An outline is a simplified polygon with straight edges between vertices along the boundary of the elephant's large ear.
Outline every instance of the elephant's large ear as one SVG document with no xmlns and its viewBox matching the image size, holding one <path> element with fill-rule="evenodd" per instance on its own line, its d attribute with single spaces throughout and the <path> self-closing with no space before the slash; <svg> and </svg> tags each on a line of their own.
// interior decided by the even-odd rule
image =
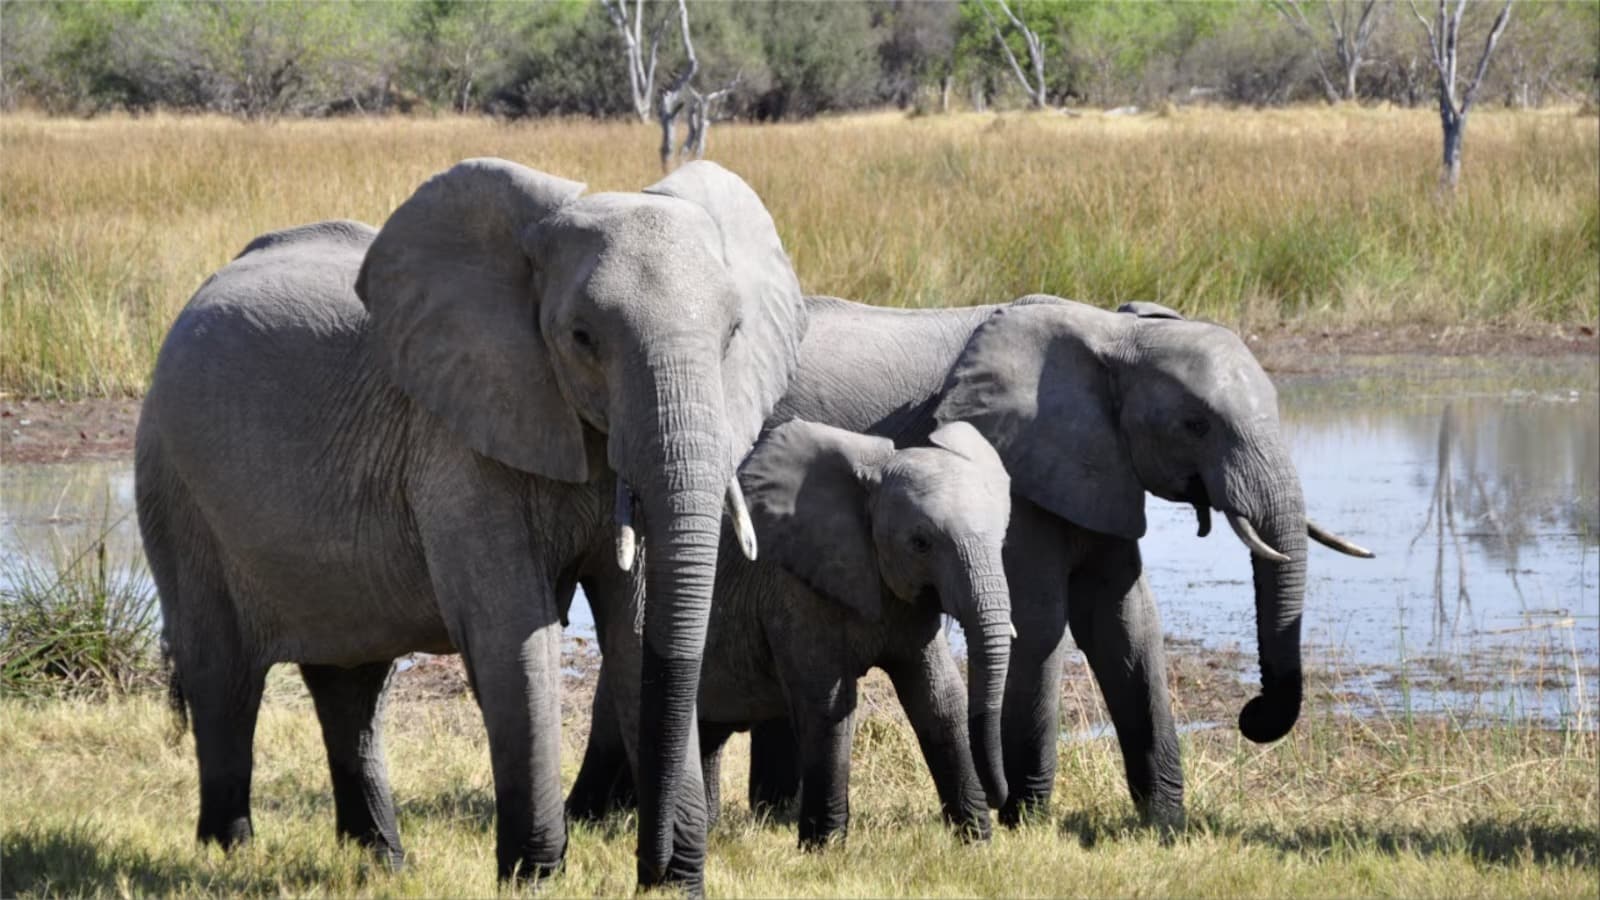
<svg viewBox="0 0 1600 900">
<path fill-rule="evenodd" d="M 1079 304 L 1063 302 L 1030 304 L 999 309 L 976 330 L 951 371 L 935 415 L 940 424 L 965 419 L 987 438 L 1007 468 L 1013 492 L 1087 529 L 1131 539 L 1141 538 L 1146 528 L 1143 489 L 1132 466 L 1129 449 L 1119 429 L 1112 376 L 1097 351 L 1096 339 L 1107 330 L 1106 318 L 1113 314 Z"/>
<path fill-rule="evenodd" d="M 704 208 L 717 229 L 716 243 L 743 301 L 737 328 L 723 361 L 726 419 L 735 443 L 731 450 L 736 465 L 748 453 L 769 413 L 787 390 L 789 379 L 796 366 L 808 316 L 800 287 L 772 219 L 759 197 L 740 177 L 709 161 L 692 161 L 644 191 L 686 200 Z"/>
<path fill-rule="evenodd" d="M 393 380 L 423 407 L 439 417 L 472 449 L 517 469 L 567 481 L 586 481 L 589 474 L 581 422 L 561 393 L 539 327 L 533 280 L 535 262 L 525 253 L 523 231 L 580 194 L 585 186 L 500 159 L 469 159 L 430 179 L 390 216 L 368 251 L 355 287 L 372 319 L 379 355 Z"/>
<path fill-rule="evenodd" d="M 883 590 L 868 511 L 869 488 L 875 483 L 879 467 L 894 454 L 894 442 L 801 420 L 791 420 L 770 431 L 755 445 L 741 469 L 740 478 L 754 526 L 762 537 L 762 558 L 772 560 L 819 593 L 850 608 L 871 622 L 881 619 Z"/>
</svg>

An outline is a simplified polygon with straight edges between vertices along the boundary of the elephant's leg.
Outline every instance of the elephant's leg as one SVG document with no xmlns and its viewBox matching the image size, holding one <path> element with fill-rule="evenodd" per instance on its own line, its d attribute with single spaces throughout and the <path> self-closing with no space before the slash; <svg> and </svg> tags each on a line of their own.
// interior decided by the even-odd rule
<svg viewBox="0 0 1600 900">
<path fill-rule="evenodd" d="M 341 838 L 351 839 L 376 852 L 390 867 L 398 869 L 405 859 L 400 842 L 382 740 L 382 722 L 392 662 L 384 660 L 348 668 L 325 665 L 301 665 L 301 673 L 314 702 L 328 756 L 335 802 L 337 830 Z"/>
<path fill-rule="evenodd" d="M 598 679 L 592 712 L 590 733 L 578 774 L 566 802 L 567 816 L 580 821 L 594 822 L 614 812 L 637 809 L 637 799 L 633 777 L 609 682 L 617 676 L 603 659 Z"/>
<path fill-rule="evenodd" d="M 714 828 L 720 818 L 721 802 L 720 784 L 721 754 L 728 739 L 737 728 L 732 724 L 702 721 L 699 725 L 702 777 L 705 789 L 707 812 L 707 829 Z"/>
<path fill-rule="evenodd" d="M 250 807 L 254 732 L 267 670 L 248 661 L 247 655 L 237 652 L 237 641 L 220 640 L 211 646 L 185 648 L 176 661 L 191 716 L 200 773 L 200 813 L 196 836 L 203 842 L 216 842 L 226 849 L 248 842 L 253 835 Z"/>
<path fill-rule="evenodd" d="M 1012 617 L 1018 636 L 1014 641 L 1006 681 L 1002 715 L 1003 758 L 1009 792 L 998 818 L 1005 826 L 1014 827 L 1028 814 L 1048 811 L 1058 760 L 1060 687 L 1066 644 L 1066 599 L 1063 595 L 1063 579 L 1053 560 L 1062 552 L 1059 544 L 1049 548 L 1044 556 L 1029 555 L 1026 539 L 1013 539 L 1006 549 L 1006 568 L 1013 599 Z M 1015 517 L 1011 534 L 1016 534 Z"/>
<path fill-rule="evenodd" d="M 1084 652 L 1104 696 L 1122 750 L 1130 793 L 1145 822 L 1166 827 L 1182 827 L 1184 820 L 1183 779 L 1177 738 L 1167 687 L 1163 637 L 1156 608 L 1142 571 L 1136 542 L 1108 540 L 1093 556 L 1096 565 L 1079 567 L 1070 578 L 1068 616 L 1075 641 Z"/>
<path fill-rule="evenodd" d="M 844 839 L 848 829 L 849 811 L 848 788 L 853 717 L 856 700 L 855 679 L 845 678 L 825 701 L 800 697 L 791 701 L 791 720 L 797 724 L 802 775 L 799 821 L 799 844 L 802 849 L 819 849 L 835 838 Z"/>
<path fill-rule="evenodd" d="M 798 739 L 788 717 L 753 723 L 750 735 L 750 767 L 748 800 L 752 814 L 756 816 L 781 817 L 794 803 L 799 792 L 801 779 L 798 750 Z"/>
<path fill-rule="evenodd" d="M 916 658 L 892 661 L 885 667 L 914 730 L 938 791 L 943 817 L 967 839 L 988 840 L 991 828 L 985 793 L 973 761 L 967 725 L 966 689 L 943 636 L 923 647 Z"/>
</svg>

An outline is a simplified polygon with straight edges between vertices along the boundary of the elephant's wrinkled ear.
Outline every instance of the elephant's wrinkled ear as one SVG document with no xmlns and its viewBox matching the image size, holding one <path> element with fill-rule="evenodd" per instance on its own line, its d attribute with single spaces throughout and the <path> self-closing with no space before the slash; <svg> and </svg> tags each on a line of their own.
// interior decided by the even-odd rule
<svg viewBox="0 0 1600 900">
<path fill-rule="evenodd" d="M 1184 316 L 1172 309 L 1163 305 L 1146 301 L 1133 301 L 1120 305 L 1116 311 L 1120 313 L 1136 315 L 1141 318 L 1156 318 L 1180 320 L 1185 320 Z"/>
<path fill-rule="evenodd" d="M 520 242 L 525 229 L 578 196 L 585 186 L 499 159 L 472 159 L 431 178 L 391 215 L 368 251 L 356 287 L 372 319 L 379 352 L 391 377 L 418 403 L 443 420 L 470 448 L 517 469 L 567 481 L 586 481 L 589 475 L 581 422 L 561 394 L 538 325 L 537 302 L 532 283 L 534 265 Z"/>
<path fill-rule="evenodd" d="M 1143 490 L 1132 467 L 1129 450 L 1119 430 L 1112 380 L 1094 345 L 1112 314 L 1073 302 L 1002 308 L 976 330 L 951 372 L 935 416 L 941 424 L 965 419 L 991 443 L 1009 473 L 1012 491 L 1084 528 L 1129 539 L 1141 538 L 1146 528 Z"/>
<path fill-rule="evenodd" d="M 705 210 L 717 229 L 713 246 L 721 246 L 723 259 L 743 301 L 737 328 L 723 363 L 727 422 L 735 443 L 731 451 L 735 464 L 749 451 L 769 413 L 788 388 L 789 379 L 797 364 L 800 343 L 806 328 L 807 314 L 800 288 L 771 216 L 756 193 L 738 176 L 711 162 L 694 160 L 644 191 L 690 201 Z"/>
<path fill-rule="evenodd" d="M 869 518 L 867 481 L 894 452 L 893 442 L 801 420 L 792 420 L 768 432 L 752 449 L 739 474 L 756 530 L 761 535 L 763 559 L 771 559 L 813 589 L 874 622 L 881 618 L 883 590 Z"/>
</svg>

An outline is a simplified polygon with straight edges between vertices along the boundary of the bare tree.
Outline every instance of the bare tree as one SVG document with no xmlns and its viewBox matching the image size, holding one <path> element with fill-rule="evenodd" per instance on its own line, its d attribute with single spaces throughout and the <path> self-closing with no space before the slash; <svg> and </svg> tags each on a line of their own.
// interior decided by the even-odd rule
<svg viewBox="0 0 1600 900">
<path fill-rule="evenodd" d="M 1358 0 L 1322 0 L 1328 27 L 1332 34 L 1341 85 L 1337 87 L 1320 50 L 1322 39 L 1306 14 L 1302 0 L 1275 0 L 1271 5 L 1309 45 L 1314 65 L 1329 102 L 1356 99 L 1357 75 L 1373 33 L 1389 4 L 1378 0 L 1359 0 L 1360 12 L 1352 28 L 1351 18 Z"/>
<path fill-rule="evenodd" d="M 1496 45 L 1508 22 L 1513 0 L 1506 0 L 1494 21 L 1472 78 L 1463 92 L 1458 92 L 1458 54 L 1461 22 L 1468 0 L 1457 0 L 1451 10 L 1448 0 L 1438 0 L 1434 23 L 1430 23 L 1417 9 L 1415 0 L 1407 0 L 1414 14 L 1426 32 L 1432 61 L 1438 76 L 1438 94 L 1443 136 L 1443 161 L 1442 186 L 1453 192 L 1458 182 L 1461 158 L 1461 148 L 1467 116 Z"/>
<path fill-rule="evenodd" d="M 994 17 L 989 6 L 990 0 L 978 0 L 978 4 L 994 32 L 996 39 L 1019 82 L 1029 97 L 1035 110 L 1047 108 L 1047 89 L 1044 71 L 1044 56 L 1042 42 L 1038 34 L 1026 26 L 1019 17 L 1015 15 L 1005 0 L 993 0 L 1013 26 L 1023 37 L 1027 47 L 1033 74 L 1031 81 L 1024 73 L 1016 57 L 1005 38 L 1004 31 Z"/>
<path fill-rule="evenodd" d="M 635 110 L 641 121 L 649 121 L 661 37 L 668 18 L 664 16 L 658 19 L 651 32 L 647 52 L 643 32 L 644 11 L 648 0 L 632 0 L 631 13 L 628 0 L 602 0 L 602 4 L 624 43 L 632 99 Z M 686 21 L 686 12 L 679 3 L 680 9 Z"/>
<path fill-rule="evenodd" d="M 683 68 L 661 92 L 657 104 L 657 116 L 662 132 L 660 158 L 663 171 L 670 169 L 674 151 L 676 120 L 685 105 L 685 93 L 690 90 L 689 85 L 697 72 L 699 66 L 692 42 L 685 0 L 678 0 L 678 15 L 686 60 Z"/>
</svg>

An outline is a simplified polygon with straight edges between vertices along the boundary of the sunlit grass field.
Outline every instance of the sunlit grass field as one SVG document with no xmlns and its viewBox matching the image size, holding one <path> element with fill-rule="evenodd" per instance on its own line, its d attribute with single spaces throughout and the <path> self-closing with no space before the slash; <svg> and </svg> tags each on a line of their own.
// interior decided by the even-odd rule
<svg viewBox="0 0 1600 900">
<path fill-rule="evenodd" d="M 938 824 L 934 790 L 904 719 L 879 709 L 860 724 L 855 742 L 851 832 L 845 842 L 817 854 L 798 851 L 793 826 L 753 821 L 745 810 L 746 741 L 736 736 L 724 760 L 724 817 L 711 839 L 706 888 L 712 896 L 1186 896 L 1591 896 L 1600 870 L 1595 733 L 1554 732 L 1513 723 L 1485 729 L 1384 717 L 1357 721 L 1324 709 L 1309 713 L 1284 742 L 1259 748 L 1225 727 L 1183 737 L 1191 829 L 1168 845 L 1135 824 L 1113 738 L 1062 743 L 1054 812 L 1016 831 L 998 830 L 989 846 L 965 846 Z M 256 842 L 231 856 L 193 843 L 197 790 L 191 740 L 176 736 L 164 705 L 152 694 L 101 702 L 0 700 L 0 895 L 494 896 L 493 784 L 481 722 L 469 697 L 399 697 L 389 709 L 387 747 L 409 867 L 395 876 L 380 870 L 358 849 L 338 844 L 322 746 L 309 701 L 286 671 L 275 673 L 257 733 L 254 802 Z M 540 892 L 549 896 L 625 896 L 634 892 L 634 820 L 619 814 L 598 828 L 572 827 L 566 871 Z M 566 764 L 569 784 L 579 757 L 586 707 L 569 701 Z M 1085 701 L 1099 698 L 1068 680 Z"/>
<path fill-rule="evenodd" d="M 708 155 L 745 176 L 768 203 L 807 291 L 900 306 L 939 306 L 1003 300 L 1038 290 L 1106 304 L 1147 298 L 1242 327 L 1471 322 L 1510 326 L 1594 321 L 1600 313 L 1600 129 L 1596 119 L 1563 112 L 1475 111 L 1469 121 L 1462 189 L 1451 203 L 1438 195 L 1439 125 L 1431 110 L 1317 109 L 1266 111 L 1190 110 L 1122 118 L 1015 113 L 912 117 L 887 113 L 782 125 L 717 125 Z M 175 313 L 200 282 L 262 231 L 338 216 L 379 224 L 423 179 L 462 158 L 495 154 L 605 189 L 636 189 L 660 178 L 653 128 L 630 122 L 554 121 L 507 124 L 479 118 L 284 121 L 269 125 L 160 116 L 77 120 L 0 117 L 0 391 L 43 396 L 129 395 L 141 393 L 161 338 Z"/>
</svg>

